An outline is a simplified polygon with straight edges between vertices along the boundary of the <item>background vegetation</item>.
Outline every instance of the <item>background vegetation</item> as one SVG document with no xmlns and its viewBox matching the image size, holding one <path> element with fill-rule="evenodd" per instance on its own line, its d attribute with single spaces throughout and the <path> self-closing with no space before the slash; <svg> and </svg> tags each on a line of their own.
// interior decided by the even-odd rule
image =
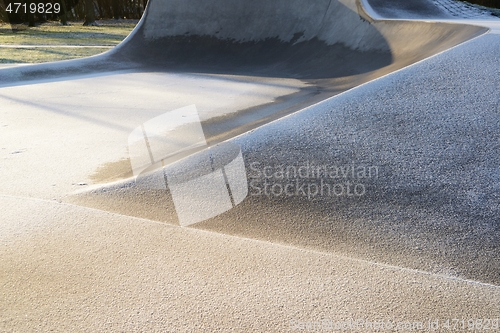
<svg viewBox="0 0 500 333">
<path fill-rule="evenodd" d="M 96 25 L 96 20 L 109 19 L 141 19 L 148 0 L 0 0 L 0 21 L 15 24 L 28 23 L 31 27 L 40 22 L 53 21 L 60 21 L 65 25 L 69 21 L 84 21 L 84 25 Z M 31 14 L 28 9 L 28 13 L 24 13 L 22 9 L 17 13 L 9 13 L 5 10 L 9 5 L 15 3 L 26 3 L 28 8 L 31 3 L 39 4 L 40 3 L 58 3 L 61 7 L 61 13 L 43 14 L 37 13 Z"/>
<path fill-rule="evenodd" d="M 0 64 L 17 63 L 35 63 L 78 58 L 98 54 L 108 50 L 122 41 L 133 29 L 139 20 L 113 20 L 98 20 L 99 26 L 83 26 L 83 21 L 69 22 L 67 26 L 63 26 L 58 22 L 49 22 L 38 24 L 35 28 L 24 25 L 17 26 L 14 31 L 9 23 L 0 24 Z"/>
</svg>

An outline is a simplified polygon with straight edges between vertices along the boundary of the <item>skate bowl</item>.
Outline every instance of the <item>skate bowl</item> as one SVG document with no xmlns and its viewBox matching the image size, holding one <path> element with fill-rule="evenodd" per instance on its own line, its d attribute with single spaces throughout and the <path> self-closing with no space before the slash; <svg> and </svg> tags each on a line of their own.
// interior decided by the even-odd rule
<svg viewBox="0 0 500 333">
<path fill-rule="evenodd" d="M 421 22 L 408 22 L 374 21 L 366 12 L 360 0 L 268 1 L 248 2 L 221 0 L 209 4 L 201 1 L 152 0 L 149 4 L 141 20 L 134 31 L 118 46 L 104 54 L 84 59 L 42 64 L 0 71 L 0 86 L 14 85 L 24 81 L 45 79 L 50 80 L 76 75 L 101 73 L 120 70 L 218 73 L 297 78 L 305 80 L 322 80 L 328 87 L 352 87 L 438 53 L 486 31 L 482 28 L 464 25 Z M 350 78 L 340 84 L 331 81 L 337 78 Z"/>
<path fill-rule="evenodd" d="M 219 0 L 209 4 L 202 1 L 151 0 L 141 20 L 131 34 L 115 48 L 100 55 L 81 59 L 0 69 L 0 88 L 31 83 L 62 81 L 84 76 L 95 77 L 117 73 L 163 73 L 216 75 L 229 75 L 235 78 L 247 77 L 253 82 L 263 82 L 269 79 L 291 79 L 301 83 L 300 92 L 286 96 L 276 96 L 272 103 L 252 105 L 230 119 L 218 117 L 204 122 L 208 142 L 215 143 L 223 141 L 360 85 L 439 53 L 486 32 L 486 28 L 462 24 L 433 22 L 374 20 L 364 8 L 372 9 L 369 4 L 360 0 L 264 1 L 250 3 L 233 0 Z"/>
<path fill-rule="evenodd" d="M 247 75 L 259 78 L 274 77 L 298 79 L 317 89 L 318 94 L 300 105 L 301 112 L 296 119 L 309 119 L 319 127 L 304 126 L 308 121 L 300 122 L 304 127 L 295 128 L 291 119 L 268 118 L 257 126 L 236 131 L 234 126 L 225 133 L 210 130 L 222 119 L 212 119 L 201 124 L 206 133 L 216 133 L 217 141 L 208 135 L 206 139 L 214 145 L 227 139 L 242 147 L 250 195 L 238 205 L 193 227 L 225 234 L 288 244 L 325 251 L 339 251 L 376 261 L 382 261 L 430 271 L 450 271 L 452 266 L 464 276 L 496 283 L 497 266 L 484 258 L 478 259 L 476 250 L 466 251 L 459 256 L 441 248 L 437 244 L 408 248 L 401 239 L 400 221 L 410 225 L 417 238 L 434 239 L 449 238 L 449 234 L 429 231 L 428 221 L 436 220 L 450 228 L 457 223 L 472 223 L 456 234 L 478 232 L 471 221 L 473 214 L 462 209 L 464 204 L 450 192 L 435 189 L 432 181 L 407 182 L 412 177 L 405 171 L 396 176 L 390 174 L 413 162 L 397 154 L 416 149 L 431 154 L 417 163 L 423 171 L 433 158 L 431 151 L 436 144 L 427 141 L 417 148 L 400 147 L 397 139 L 392 146 L 387 144 L 393 128 L 405 127 L 414 137 L 405 137 L 409 145 L 418 138 L 426 140 L 439 134 L 427 132 L 434 120 L 399 120 L 413 117 L 413 109 L 404 115 L 397 113 L 386 120 L 391 125 L 373 133 L 369 121 L 355 120 L 358 109 L 380 100 L 377 96 L 368 98 L 363 89 L 338 98 L 352 104 L 344 110 L 345 114 L 332 116 L 339 122 L 333 123 L 320 104 L 304 110 L 307 105 L 397 70 L 439 53 L 485 32 L 485 28 L 458 24 L 409 21 L 373 20 L 359 1 L 313 1 L 302 7 L 300 1 L 267 2 L 247 4 L 234 1 L 223 1 L 195 6 L 193 2 L 169 1 L 152 1 L 142 21 L 128 40 L 106 56 L 117 63 L 137 64 L 137 70 L 218 75 Z M 163 181 L 166 174 L 176 174 L 171 169 L 189 170 L 203 164 L 199 153 L 168 166 L 162 166 L 142 180 L 127 177 L 112 184 L 97 184 L 94 188 L 75 195 L 69 201 L 77 204 L 175 225 L 183 225 L 176 214 L 175 195 L 168 187 L 153 185 Z M 280 166 L 290 166 L 293 170 L 330 165 L 333 161 L 356 179 L 353 163 L 368 167 L 360 170 L 376 193 L 364 196 L 364 188 L 359 187 L 360 200 L 332 197 L 310 198 L 299 184 L 275 184 L 277 189 L 293 185 L 297 192 L 289 197 L 269 197 L 266 187 L 265 170 L 272 170 L 270 177 L 279 178 Z M 201 195 L 200 205 L 218 206 L 219 196 Z M 367 142 L 348 141 L 351 136 L 365 131 L 372 133 Z M 488 205 L 480 218 L 488 223 L 498 211 Z M 433 172 L 441 175 L 443 168 L 455 168 L 448 158 Z M 191 199 L 191 208 L 196 207 L 194 195 L 189 199 L 185 194 L 184 201 Z M 387 104 L 397 100 L 399 96 L 387 98 Z M 322 188 L 323 183 L 313 183 L 315 189 Z M 479 246 L 492 247 L 491 240 Z M 364 123 L 361 132 L 355 122 Z M 378 118 L 363 114 L 376 123 Z M 189 194 L 198 193 L 195 185 Z M 353 127 L 343 128 L 353 120 Z M 461 184 L 457 192 L 465 191 Z M 382 175 L 383 165 L 388 173 Z M 332 111 L 336 102 L 331 100 Z M 269 126 L 258 127 L 270 122 Z"/>
</svg>

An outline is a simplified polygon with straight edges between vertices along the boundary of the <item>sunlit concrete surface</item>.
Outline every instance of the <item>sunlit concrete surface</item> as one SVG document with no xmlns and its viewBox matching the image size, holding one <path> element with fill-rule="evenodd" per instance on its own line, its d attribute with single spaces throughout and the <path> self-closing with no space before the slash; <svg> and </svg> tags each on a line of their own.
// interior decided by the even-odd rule
<svg viewBox="0 0 500 333">
<path fill-rule="evenodd" d="M 256 106 L 268 104 L 280 97 L 296 94 L 307 85 L 297 80 L 289 79 L 262 79 L 256 83 L 252 78 L 244 77 L 197 74 L 135 73 L 109 74 L 102 73 L 98 76 L 4 88 L 0 90 L 2 141 L 0 149 L 1 167 L 0 178 L 3 193 L 50 199 L 55 198 L 59 199 L 81 185 L 122 177 L 130 172 L 127 148 L 127 138 L 131 131 L 141 123 L 172 110 L 188 105 L 197 105 L 201 121 L 208 122 L 212 119 L 220 119 Z M 213 126 L 207 125 L 206 132 L 215 136 L 224 134 L 225 128 L 218 130 L 217 123 Z M 102 167 L 113 163 L 117 165 L 99 174 Z M 244 114 L 246 122 L 252 122 L 252 116 Z M 262 115 L 256 112 L 255 119 Z"/>
</svg>

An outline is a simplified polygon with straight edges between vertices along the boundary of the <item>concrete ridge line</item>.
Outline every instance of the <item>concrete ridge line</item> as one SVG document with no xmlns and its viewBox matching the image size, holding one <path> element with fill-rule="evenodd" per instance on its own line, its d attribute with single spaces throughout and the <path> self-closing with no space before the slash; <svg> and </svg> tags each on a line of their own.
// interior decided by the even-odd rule
<svg viewBox="0 0 500 333">
<path fill-rule="evenodd" d="M 70 203 L 39 198 L 19 196 L 14 195 L 0 194 L 0 198 L 7 198 L 36 201 L 47 203 L 56 204 L 92 211 L 104 213 L 120 217 L 125 217 L 140 221 L 176 229 L 183 229 L 195 232 L 204 233 L 221 237 L 225 237 L 247 241 L 260 243 L 303 252 L 321 255 L 327 257 L 334 257 L 349 261 L 353 261 L 370 265 L 383 268 L 387 268 L 416 274 L 429 276 L 440 279 L 475 285 L 483 287 L 491 288 L 500 290 L 500 285 L 496 285 L 479 281 L 457 277 L 447 276 L 448 275 L 434 273 L 418 269 L 415 269 L 376 262 L 364 259 L 356 258 L 338 254 L 289 245 L 257 239 L 231 235 L 223 233 L 200 229 L 184 227 L 168 223 L 111 212 L 100 209 L 78 205 Z"/>
<path fill-rule="evenodd" d="M 399 266 L 357 258 L 334 253 L 316 250 L 290 245 L 279 243 L 275 243 L 258 239 L 244 237 L 225 234 L 201 229 L 179 227 L 180 228 L 187 229 L 210 234 L 221 235 L 242 240 L 251 241 L 280 247 L 310 253 L 326 256 L 334 257 L 349 261 L 353 261 L 379 267 L 392 269 L 421 275 L 425 275 L 441 279 L 476 285 L 500 290 L 500 285 L 496 285 L 479 281 L 457 277 L 449 276 L 442 274 L 434 273 L 422 270 Z M 174 225 L 173 227 L 178 227 Z"/>
<path fill-rule="evenodd" d="M 384 20 L 384 18 L 376 13 L 369 3 L 368 0 L 360 0 L 360 2 L 363 8 L 368 15 L 374 20 Z"/>
</svg>

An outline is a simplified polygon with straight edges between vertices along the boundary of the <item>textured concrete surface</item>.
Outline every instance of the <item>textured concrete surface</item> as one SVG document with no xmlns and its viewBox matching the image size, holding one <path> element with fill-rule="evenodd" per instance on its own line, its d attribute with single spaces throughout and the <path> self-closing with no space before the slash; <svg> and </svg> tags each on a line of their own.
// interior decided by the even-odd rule
<svg viewBox="0 0 500 333">
<path fill-rule="evenodd" d="M 91 184 L 105 182 L 117 177 L 126 177 L 130 172 L 127 150 L 127 137 L 137 125 L 171 110 L 193 104 L 197 106 L 201 120 L 207 122 L 235 112 L 271 102 L 279 96 L 294 94 L 305 86 L 298 80 L 268 79 L 255 82 L 251 78 L 159 73 L 115 73 L 106 75 L 102 73 L 99 77 L 92 77 L 4 88 L 0 90 L 2 140 L 0 146 L 0 180 L 2 193 L 6 194 L 59 200 L 76 189 L 85 186 L 78 183 Z M 218 127 L 207 124 L 206 129 L 214 134 L 208 140 L 219 133 Z M 250 122 L 252 117 L 246 116 Z"/>
<path fill-rule="evenodd" d="M 497 284 L 500 276 L 499 171 L 498 129 L 500 124 L 497 88 L 500 84 L 498 60 L 495 56 L 500 40 L 495 34 L 476 39 L 431 59 L 367 84 L 239 137 L 232 141 L 241 146 L 247 166 L 248 184 L 255 183 L 254 189 L 244 203 L 225 214 L 200 224 L 200 228 L 249 237 L 292 244 L 415 268 Z M 154 219 L 176 224 L 177 220 L 168 192 L 161 196 L 140 194 L 142 189 L 134 190 L 133 181 L 126 182 L 90 192 L 89 196 L 77 197 L 78 202 L 121 213 Z M 361 196 L 318 195 L 311 198 L 301 195 L 267 195 L 262 192 L 264 181 L 274 184 L 294 183 L 297 179 L 304 184 L 362 183 L 367 191 Z M 308 165 L 346 167 L 377 167 L 377 174 L 370 177 L 349 174 L 332 179 L 325 175 L 296 176 L 283 179 L 263 179 L 264 168 L 299 167 Z"/>
<path fill-rule="evenodd" d="M 441 327 L 449 318 L 498 318 L 499 287 L 459 280 L 317 252 L 168 225 L 50 201 L 1 196 L 0 203 L 4 212 L 0 237 L 0 279 L 2 286 L 0 297 L 0 329 L 4 332 L 230 332 L 300 332 L 307 323 L 329 320 L 340 323 L 361 320 L 394 324 L 408 322 L 428 323 L 438 320 Z M 378 330 L 359 326 L 351 331 L 374 332 Z"/>
<path fill-rule="evenodd" d="M 485 7 L 457 0 L 423 0 L 415 1 L 393 0 L 362 0 L 363 4 L 370 10 L 373 10 L 374 17 L 409 20 L 407 19 L 423 19 L 427 20 L 446 19 L 454 18 L 459 19 L 495 19 L 500 15 L 500 11 L 497 9 Z"/>
<path fill-rule="evenodd" d="M 436 5 L 441 8 L 452 16 L 462 19 L 466 18 L 469 19 L 492 19 L 500 17 L 500 9 L 486 7 L 474 4 L 467 2 L 458 1 L 454 0 L 433 0 Z"/>
<path fill-rule="evenodd" d="M 378 20 L 390 19 L 391 22 L 411 22 L 415 23 L 423 21 L 437 23 L 457 24 L 457 23 L 484 27 L 488 28 L 490 33 L 496 34 L 500 34 L 500 10 L 462 2 L 457 0 L 424 0 L 416 2 L 376 0 L 361 0 L 368 15 Z M 429 15 L 429 11 L 435 14 Z"/>
</svg>

